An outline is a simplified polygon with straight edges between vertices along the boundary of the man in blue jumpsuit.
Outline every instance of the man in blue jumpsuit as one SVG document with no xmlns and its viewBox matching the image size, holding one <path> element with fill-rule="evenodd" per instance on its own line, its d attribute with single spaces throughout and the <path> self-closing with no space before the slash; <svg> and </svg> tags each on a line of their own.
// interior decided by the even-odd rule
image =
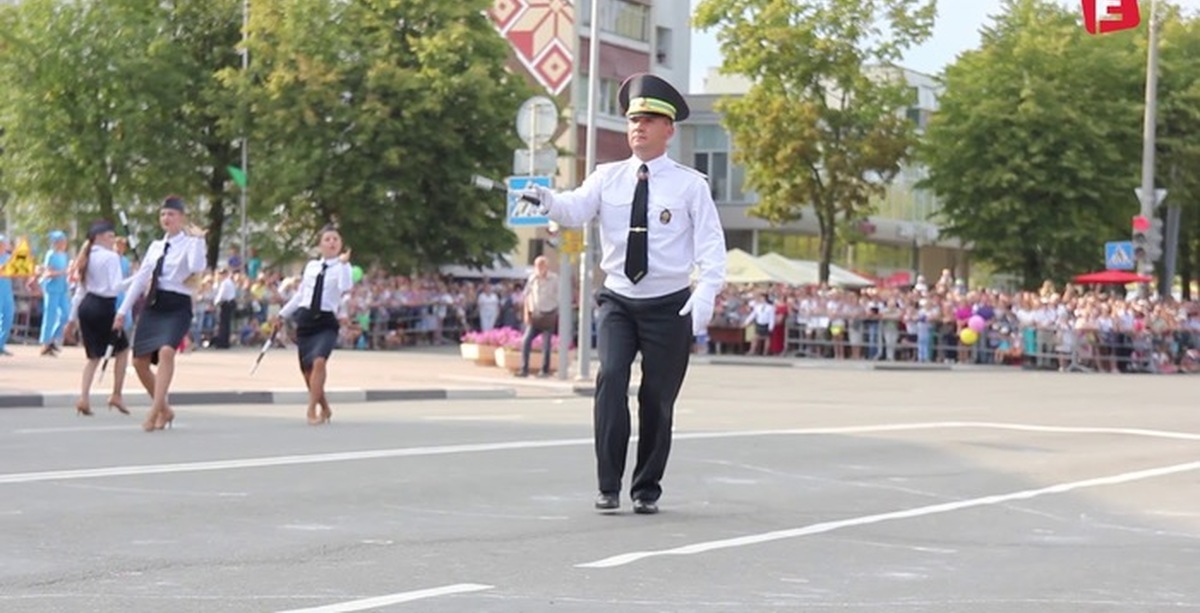
<svg viewBox="0 0 1200 613">
<path fill-rule="evenodd" d="M 43 292 L 43 309 L 39 343 L 43 346 L 41 355 L 56 356 L 63 338 L 64 330 L 70 315 L 71 307 L 67 276 L 71 258 L 67 252 L 67 236 L 61 231 L 55 230 L 50 233 L 51 250 L 45 256 L 39 281 Z"/>
</svg>

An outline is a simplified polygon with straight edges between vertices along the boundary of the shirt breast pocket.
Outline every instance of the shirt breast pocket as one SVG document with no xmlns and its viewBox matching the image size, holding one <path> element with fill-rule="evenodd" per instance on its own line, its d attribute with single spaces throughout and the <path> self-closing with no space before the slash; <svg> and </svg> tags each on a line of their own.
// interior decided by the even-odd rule
<svg viewBox="0 0 1200 613">
<path fill-rule="evenodd" d="M 602 193 L 602 202 L 599 216 L 602 228 L 609 239 L 615 246 L 623 248 L 625 243 L 631 219 L 632 203 L 632 193 L 627 190 L 621 190 L 609 185 Z"/>
<path fill-rule="evenodd" d="M 684 233 L 690 222 L 687 209 L 682 203 L 652 202 L 648 210 L 648 220 L 649 230 L 652 235 L 656 234 L 666 237 L 675 237 Z"/>
</svg>

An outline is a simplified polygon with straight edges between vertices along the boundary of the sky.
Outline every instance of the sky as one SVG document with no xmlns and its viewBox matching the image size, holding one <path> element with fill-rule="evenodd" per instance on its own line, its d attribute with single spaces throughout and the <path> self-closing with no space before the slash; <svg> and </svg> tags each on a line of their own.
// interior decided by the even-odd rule
<svg viewBox="0 0 1200 613">
<path fill-rule="evenodd" d="M 909 51 L 903 64 L 906 68 L 929 74 L 936 74 L 953 61 L 960 53 L 977 47 L 980 41 L 979 30 L 1001 11 L 1002 0 L 938 0 L 938 14 L 932 36 L 926 43 Z M 721 62 L 720 54 L 714 30 L 707 32 L 693 31 L 691 63 L 690 92 L 699 93 L 703 91 L 703 79 L 709 67 L 719 66 Z M 1175 4 L 1192 11 L 1200 11 L 1200 0 L 1175 0 Z M 1148 11 L 1149 0 L 1141 0 L 1143 14 Z M 1069 5 L 1078 9 L 1082 6 L 1079 0 L 1070 0 Z M 693 11 L 699 0 L 692 0 Z"/>
</svg>

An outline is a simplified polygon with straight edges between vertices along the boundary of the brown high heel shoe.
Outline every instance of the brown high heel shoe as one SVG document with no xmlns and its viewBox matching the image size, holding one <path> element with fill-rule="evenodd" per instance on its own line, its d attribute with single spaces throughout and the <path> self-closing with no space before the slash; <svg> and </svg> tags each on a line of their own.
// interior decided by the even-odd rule
<svg viewBox="0 0 1200 613">
<path fill-rule="evenodd" d="M 323 409 L 320 416 L 320 423 L 324 424 L 330 422 L 332 418 L 332 411 Z"/>
<path fill-rule="evenodd" d="M 127 407 L 122 400 L 118 400 L 111 397 L 107 401 L 109 411 L 115 410 L 114 409 L 125 415 L 130 415 L 130 412 Z"/>
<path fill-rule="evenodd" d="M 89 405 L 85 401 L 81 400 L 76 402 L 75 408 L 78 416 L 92 416 L 93 414 Z"/>
</svg>

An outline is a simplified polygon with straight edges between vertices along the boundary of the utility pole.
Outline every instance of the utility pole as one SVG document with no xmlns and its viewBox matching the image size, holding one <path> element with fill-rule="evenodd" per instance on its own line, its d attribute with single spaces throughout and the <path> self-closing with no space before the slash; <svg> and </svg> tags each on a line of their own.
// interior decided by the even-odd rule
<svg viewBox="0 0 1200 613">
<path fill-rule="evenodd" d="M 592 225 L 589 221 L 581 228 L 583 244 L 580 259 L 580 271 L 578 351 L 578 379 L 587 380 L 591 378 L 590 371 L 593 302 L 592 293 L 593 252 L 595 245 L 591 239 Z M 599 36 L 599 7 L 601 0 L 591 0 L 589 43 L 588 95 L 586 141 L 585 178 L 594 171 L 596 164 L 596 117 L 598 108 L 599 58 L 600 51 Z"/>
<path fill-rule="evenodd" d="M 1139 191 L 1140 214 L 1147 219 L 1153 219 L 1157 201 L 1155 185 L 1155 160 L 1158 60 L 1158 24 L 1157 0 L 1152 0 L 1150 8 L 1145 98 L 1141 187 Z M 1145 275 L 1153 275 L 1153 260 L 1147 249 L 1137 260 L 1138 273 Z M 1144 285 L 1144 293 L 1148 294 L 1148 286 Z"/>
</svg>

